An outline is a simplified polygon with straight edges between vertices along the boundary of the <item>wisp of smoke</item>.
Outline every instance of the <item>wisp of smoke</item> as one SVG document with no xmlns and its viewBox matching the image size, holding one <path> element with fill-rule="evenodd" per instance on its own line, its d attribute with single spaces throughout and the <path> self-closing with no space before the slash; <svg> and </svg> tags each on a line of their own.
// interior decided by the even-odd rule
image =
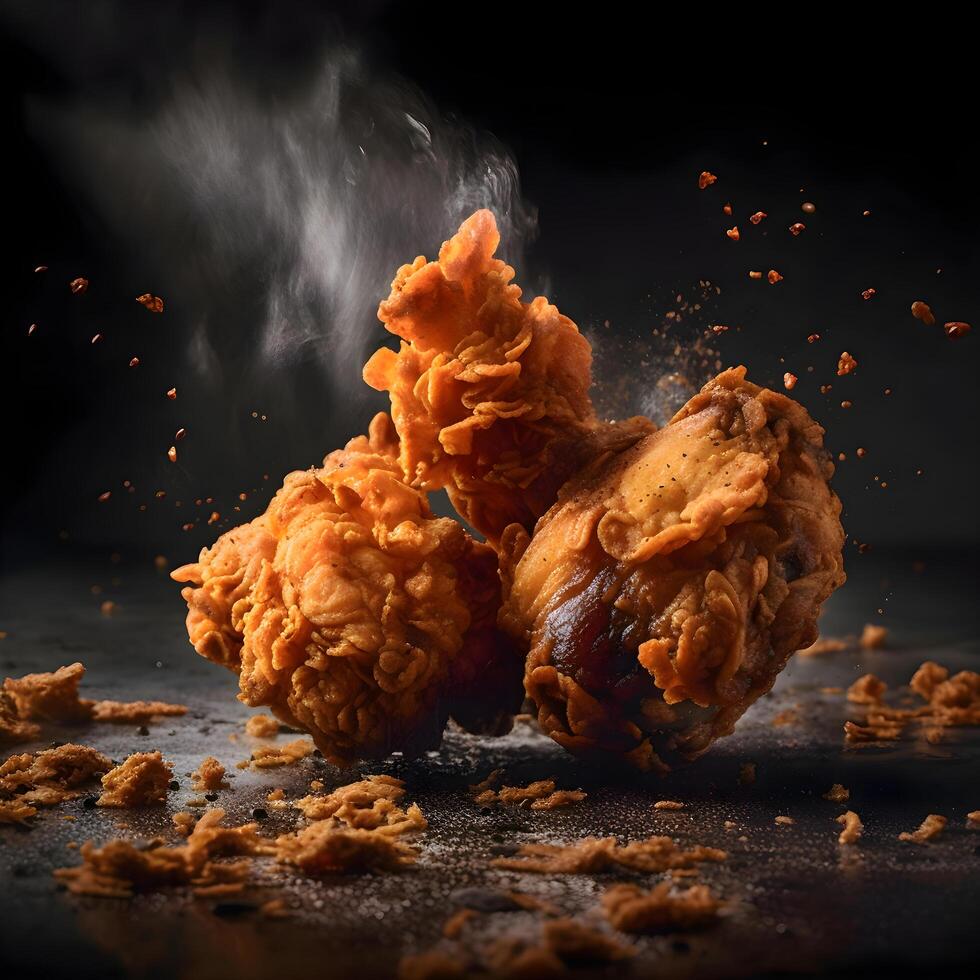
<svg viewBox="0 0 980 980">
<path fill-rule="evenodd" d="M 253 353 L 245 371 L 279 369 L 301 360 L 318 359 L 339 395 L 355 395 L 364 358 L 381 338 L 375 310 L 398 266 L 425 249 L 429 255 L 472 210 L 492 208 L 501 227 L 503 253 L 515 264 L 536 228 L 535 211 L 522 201 L 515 161 L 493 137 L 442 115 L 416 90 L 404 82 L 376 77 L 353 49 L 337 47 L 327 53 L 312 85 L 285 100 L 264 98 L 226 68 L 211 67 L 207 76 L 175 80 L 170 98 L 149 114 L 132 115 L 104 105 L 86 104 L 43 114 L 43 121 L 113 226 L 161 249 L 182 256 L 179 279 L 201 315 L 189 358 L 199 372 L 215 362 L 199 353 L 219 347 L 229 322 L 256 334 L 245 347 Z"/>
</svg>

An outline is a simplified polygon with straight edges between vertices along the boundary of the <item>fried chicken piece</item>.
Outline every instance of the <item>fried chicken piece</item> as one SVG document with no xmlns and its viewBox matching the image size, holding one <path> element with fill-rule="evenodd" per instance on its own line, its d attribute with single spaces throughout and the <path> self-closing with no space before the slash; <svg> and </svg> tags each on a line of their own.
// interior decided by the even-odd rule
<svg viewBox="0 0 980 980">
<path fill-rule="evenodd" d="M 397 270 L 389 298 L 380 304 L 378 318 L 402 341 L 397 352 L 382 347 L 363 368 L 367 384 L 390 393 L 393 418 L 401 440 L 401 465 L 413 485 L 428 489 L 445 488 L 459 514 L 495 544 L 508 524 L 517 523 L 530 532 L 538 518 L 551 506 L 562 483 L 605 442 L 636 438 L 653 428 L 647 420 L 631 420 L 618 426 L 598 427 L 588 392 L 591 382 L 591 348 L 574 323 L 541 296 L 525 304 L 513 279 L 514 269 L 493 256 L 500 240 L 493 214 L 483 209 L 472 215 L 440 250 L 438 261 L 427 263 L 423 256 Z"/>
<path fill-rule="evenodd" d="M 770 688 L 792 652 L 813 642 L 821 603 L 844 581 L 840 503 L 827 484 L 834 469 L 822 447 L 823 431 L 793 399 L 747 382 L 744 368 L 735 368 L 714 378 L 666 426 L 624 452 L 598 459 L 561 489 L 558 501 L 538 523 L 532 539 L 521 525 L 513 525 L 502 535 L 500 563 L 505 592 L 500 621 L 527 653 L 525 688 L 537 706 L 540 727 L 571 752 L 620 757 L 638 768 L 665 771 L 673 761 L 697 758 L 717 738 L 730 733 L 742 712 Z"/>
<path fill-rule="evenodd" d="M 308 731 L 325 757 L 336 763 L 383 757 L 396 750 L 410 756 L 438 745 L 449 713 L 464 725 L 499 728 L 498 714 L 510 714 L 520 706 L 520 658 L 495 626 L 500 596 L 495 554 L 489 546 L 476 542 L 454 519 L 433 517 L 424 493 L 407 485 L 398 458 L 398 445 L 389 416 L 378 414 L 368 433 L 326 457 L 323 467 L 290 474 L 262 517 L 224 535 L 194 563 L 174 571 L 173 579 L 190 584 L 182 593 L 189 606 L 187 628 L 197 652 L 239 674 L 240 700 L 251 706 L 268 706 L 285 724 Z"/>
</svg>

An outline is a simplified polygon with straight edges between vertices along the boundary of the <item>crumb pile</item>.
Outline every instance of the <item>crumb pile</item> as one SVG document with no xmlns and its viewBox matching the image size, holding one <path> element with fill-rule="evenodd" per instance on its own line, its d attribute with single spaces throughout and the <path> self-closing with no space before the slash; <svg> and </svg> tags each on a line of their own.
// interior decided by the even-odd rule
<svg viewBox="0 0 980 980">
<path fill-rule="evenodd" d="M 413 803 L 405 810 L 398 804 L 405 794 L 404 781 L 386 775 L 371 775 L 357 782 L 340 787 L 326 795 L 310 795 L 296 801 L 293 805 L 310 821 L 329 821 L 331 826 L 373 831 L 383 836 L 396 836 L 424 831 L 428 825 L 418 806 Z"/>
<path fill-rule="evenodd" d="M 493 863 L 496 867 L 516 871 L 549 874 L 589 874 L 625 868 L 644 873 L 662 872 L 674 869 L 691 868 L 701 862 L 720 862 L 727 858 L 727 852 L 716 848 L 699 845 L 685 851 L 668 836 L 655 836 L 621 845 L 615 837 L 597 838 L 589 837 L 568 845 L 536 844 L 522 845 L 515 856 L 496 858 Z"/>
<path fill-rule="evenodd" d="M 169 785 L 173 777 L 171 764 L 165 761 L 160 752 L 134 753 L 118 766 L 112 769 L 102 777 L 103 791 L 96 804 L 101 807 L 123 808 L 164 805 Z"/>
<path fill-rule="evenodd" d="M 69 743 L 36 753 L 24 753 L 11 756 L 0 765 L 0 808 L 7 817 L 0 818 L 0 822 L 20 822 L 36 814 L 36 806 L 53 806 L 80 795 L 79 787 L 111 769 L 113 763 L 105 756 L 90 747 Z"/>
<path fill-rule="evenodd" d="M 540 811 L 558 809 L 584 800 L 588 796 L 583 790 L 558 790 L 553 779 L 535 781 L 524 787 L 503 786 L 498 789 L 493 788 L 502 776 L 502 770 L 494 770 L 486 779 L 469 788 L 474 800 L 480 806 L 502 805 L 507 806 L 521 806 L 528 805 L 530 809 Z"/>
</svg>

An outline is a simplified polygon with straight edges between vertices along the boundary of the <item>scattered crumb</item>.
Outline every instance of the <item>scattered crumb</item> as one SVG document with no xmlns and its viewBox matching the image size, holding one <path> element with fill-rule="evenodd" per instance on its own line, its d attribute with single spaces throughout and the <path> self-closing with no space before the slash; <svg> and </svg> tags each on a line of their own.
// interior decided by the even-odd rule
<svg viewBox="0 0 980 980">
<path fill-rule="evenodd" d="M 38 812 L 36 808 L 25 803 L 21 800 L 15 798 L 11 800 L 0 800 L 0 824 L 24 823 L 29 818 L 35 816 Z"/>
<path fill-rule="evenodd" d="M 826 695 L 838 695 L 844 693 L 844 688 L 837 686 L 826 686 L 819 689 L 819 693 Z"/>
<path fill-rule="evenodd" d="M 245 725 L 245 730 L 248 735 L 261 738 L 277 736 L 280 730 L 280 725 L 278 721 L 268 715 L 263 714 L 259 714 L 249 718 Z"/>
<path fill-rule="evenodd" d="M 508 806 L 521 806 L 527 804 L 534 810 L 552 810 L 573 804 L 586 798 L 587 794 L 580 790 L 557 790 L 554 780 L 539 780 L 531 783 L 525 787 L 503 786 L 498 790 L 493 788 L 502 775 L 502 770 L 495 770 L 480 783 L 470 787 L 470 792 L 477 804 L 481 806 L 503 805 Z"/>
<path fill-rule="evenodd" d="M 80 700 L 78 696 L 78 686 L 85 672 L 83 664 L 77 662 L 60 668 L 53 672 L 29 674 L 17 679 L 7 677 L 3 683 L 3 689 L 14 701 L 20 718 L 24 720 L 70 723 L 88 720 L 92 713 L 92 702 Z"/>
<path fill-rule="evenodd" d="M 110 700 L 96 701 L 92 706 L 92 715 L 95 721 L 117 723 L 141 723 L 152 720 L 156 717 L 173 717 L 186 715 L 188 708 L 183 705 L 157 701 L 144 701 L 122 702 Z"/>
<path fill-rule="evenodd" d="M 843 803 L 849 800 L 850 795 L 849 790 L 839 783 L 835 783 L 827 793 L 823 794 L 824 799 L 837 803 Z"/>
<path fill-rule="evenodd" d="M 198 821 L 197 817 L 190 813 L 184 812 L 179 812 L 172 815 L 172 821 L 179 835 L 186 838 L 190 835 Z"/>
<path fill-rule="evenodd" d="M 916 671 L 910 681 L 910 689 L 929 702 L 936 687 L 948 678 L 949 674 L 947 669 L 932 661 L 925 661 Z"/>
<path fill-rule="evenodd" d="M 309 788 L 315 792 L 317 792 L 323 789 L 325 785 L 322 781 L 318 779 L 310 780 Z"/>
<path fill-rule="evenodd" d="M 280 746 L 263 746 L 254 750 L 249 761 L 252 767 L 257 769 L 274 768 L 292 764 L 312 754 L 314 747 L 311 740 L 304 738 L 300 738 Z M 247 763 L 244 767 L 239 763 L 239 768 L 248 768 Z"/>
<path fill-rule="evenodd" d="M 192 788 L 197 791 L 215 791 L 221 789 L 228 788 L 228 782 L 224 779 L 225 769 L 217 759 L 212 756 L 208 756 L 201 763 L 198 768 L 192 775 Z"/>
<path fill-rule="evenodd" d="M 835 818 L 837 822 L 843 825 L 843 829 L 840 833 L 838 839 L 840 845 L 850 845 L 856 843 L 863 833 L 863 824 L 858 815 L 853 811 L 849 810 Z"/>
<path fill-rule="evenodd" d="M 724 820 L 724 827 L 727 832 L 734 832 L 737 828 L 737 823 L 733 821 L 729 820 Z"/>
<path fill-rule="evenodd" d="M 428 824 L 416 803 L 405 809 L 398 805 L 405 794 L 404 781 L 385 775 L 373 775 L 354 783 L 343 786 L 324 796 L 308 796 L 298 800 L 293 805 L 308 819 L 316 821 L 332 821 L 334 826 L 375 831 L 382 835 L 393 836 L 424 831 Z"/>
<path fill-rule="evenodd" d="M 877 705 L 881 700 L 883 695 L 887 688 L 886 684 L 874 675 L 869 673 L 860 677 L 848 688 L 847 699 L 853 703 L 862 704 Z"/>
<path fill-rule="evenodd" d="M 947 824 L 947 820 L 944 816 L 936 814 L 929 814 L 922 823 L 918 829 L 912 832 L 903 832 L 899 834 L 898 840 L 922 844 L 933 839 L 941 833 Z"/>
<path fill-rule="evenodd" d="M 704 189 L 713 184 L 718 180 L 717 176 L 707 171 L 702 171 L 699 177 L 698 183 L 699 189 Z"/>
<path fill-rule="evenodd" d="M 0 744 L 15 744 L 35 740 L 40 734 L 40 725 L 21 719 L 14 699 L 4 691 L 0 690 Z"/>
<path fill-rule="evenodd" d="M 684 851 L 669 837 L 656 836 L 621 846 L 614 837 L 600 838 L 589 837 L 568 845 L 540 844 L 527 844 L 521 846 L 515 857 L 494 859 L 495 867 L 524 872 L 566 874 L 595 873 L 623 867 L 646 873 L 660 872 L 675 868 L 690 867 L 702 861 L 724 861 L 728 853 L 718 849 L 699 845 Z"/>
<path fill-rule="evenodd" d="M 944 324 L 944 330 L 947 336 L 954 338 L 964 336 L 970 332 L 972 328 L 970 324 L 962 321 L 952 321 Z"/>
<path fill-rule="evenodd" d="M 374 872 L 399 871 L 412 864 L 417 859 L 417 851 L 394 837 L 368 830 L 338 828 L 330 821 L 317 821 L 295 833 L 281 836 L 275 841 L 275 855 L 280 862 L 294 865 L 307 874 Z"/>
<path fill-rule="evenodd" d="M 285 798 L 285 792 L 283 788 L 278 787 L 267 793 L 266 800 L 269 802 L 274 802 L 283 801 Z"/>
<path fill-rule="evenodd" d="M 74 894 L 127 899 L 136 891 L 150 891 L 173 886 L 194 884 L 201 888 L 244 881 L 249 871 L 249 862 L 241 861 L 217 865 L 212 859 L 220 856 L 251 855 L 264 852 L 254 823 L 232 828 L 221 827 L 224 810 L 214 809 L 203 815 L 184 844 L 168 847 L 163 846 L 142 848 L 128 841 L 116 839 L 97 849 L 90 841 L 81 847 L 82 865 L 55 870 L 54 875 Z"/>
<path fill-rule="evenodd" d="M 783 826 L 790 826 L 795 824 L 794 818 L 784 815 L 779 815 L 775 817 L 775 824 Z"/>
<path fill-rule="evenodd" d="M 654 803 L 653 808 L 655 810 L 668 811 L 675 811 L 683 809 L 685 805 L 683 802 L 668 800 L 661 800 Z"/>
<path fill-rule="evenodd" d="M 888 629 L 883 626 L 869 623 L 864 626 L 859 642 L 860 648 L 869 650 L 882 648 L 887 643 Z"/>
<path fill-rule="evenodd" d="M 846 350 L 840 354 L 837 370 L 838 377 L 850 374 L 857 368 L 858 364 L 857 360 L 850 354 Z"/>
<path fill-rule="evenodd" d="M 629 933 L 639 933 L 696 928 L 715 921 L 722 904 L 707 885 L 695 885 L 684 891 L 674 891 L 670 882 L 663 882 L 648 891 L 634 884 L 616 884 L 606 889 L 602 897 L 602 909 L 614 929 Z"/>
<path fill-rule="evenodd" d="M 11 756 L 0 765 L 0 790 L 18 797 L 21 803 L 51 806 L 80 795 L 76 788 L 113 768 L 111 760 L 90 747 L 70 743 L 34 754 L 26 753 Z"/>
<path fill-rule="evenodd" d="M 978 810 L 967 813 L 967 826 L 971 829 L 980 829 L 980 810 Z"/>
<path fill-rule="evenodd" d="M 98 806 L 119 808 L 160 805 L 165 804 L 169 784 L 173 777 L 171 764 L 164 761 L 160 752 L 131 754 L 122 764 L 111 770 L 102 777 L 103 791 L 97 802 Z"/>
</svg>

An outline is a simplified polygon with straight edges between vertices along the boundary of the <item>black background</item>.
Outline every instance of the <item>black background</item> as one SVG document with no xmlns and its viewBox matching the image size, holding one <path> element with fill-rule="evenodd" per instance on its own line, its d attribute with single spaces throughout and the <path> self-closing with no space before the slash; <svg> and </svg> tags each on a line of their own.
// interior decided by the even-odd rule
<svg viewBox="0 0 980 980">
<path fill-rule="evenodd" d="M 201 215 L 189 215 L 177 237 L 154 221 L 150 186 L 121 226 L 73 175 L 88 164 L 44 135 L 48 111 L 106 104 L 139 118 L 165 103 L 175 81 L 193 80 L 220 63 L 258 98 L 286 103 L 304 89 L 338 42 L 358 48 L 372 72 L 418 86 L 441 112 L 493 134 L 514 154 L 526 199 L 538 210 L 538 233 L 517 273 L 530 292 L 539 287 L 597 341 L 600 396 L 617 410 L 649 408 L 659 378 L 679 367 L 669 352 L 718 323 L 730 327 L 716 342 L 722 364 L 745 363 L 756 382 L 778 386 L 786 369 L 800 376 L 795 393 L 827 428 L 830 450 L 847 454 L 836 479 L 851 539 L 918 557 L 938 548 L 969 548 L 976 543 L 976 365 L 980 309 L 973 61 L 963 27 L 932 9 L 927 24 L 772 7 L 721 15 L 692 5 L 671 11 L 610 5 L 582 10 L 392 4 L 40 3 L 1 5 L 6 255 L 2 268 L 3 558 L 9 569 L 39 558 L 87 551 L 186 560 L 216 535 L 206 518 L 215 509 L 223 527 L 258 514 L 287 469 L 309 466 L 359 430 L 385 401 L 356 382 L 340 385 L 316 358 L 295 357 L 287 369 L 255 370 L 254 349 L 264 269 L 238 266 L 192 291 L 182 270 L 195 263 Z M 205 298 L 216 324 L 215 383 L 205 383 L 191 368 L 193 327 Z M 679 294 L 692 299 L 700 279 L 720 286 L 720 296 L 663 340 L 652 335 Z M 153 318 L 132 301 L 147 290 L 166 298 L 165 315 Z M 386 338 L 370 316 L 359 328 L 365 354 Z M 916 299 L 929 301 L 940 323 L 931 328 L 910 317 Z M 947 319 L 974 322 L 972 335 L 950 341 L 940 326 Z M 846 349 L 859 359 L 855 375 L 836 378 L 837 356 Z M 786 277 L 776 286 L 749 280 L 747 270 L 773 268 Z M 164 455 L 180 426 L 189 430 L 175 466 Z M 126 164 L 105 170 L 100 191 L 103 203 Z M 87 295 L 71 297 L 66 283 L 79 274 L 92 280 Z M 449 226 L 404 255 L 433 254 Z M 697 175 L 706 168 L 720 177 L 715 186 L 699 192 Z M 706 369 L 688 358 L 680 366 L 700 385 Z M 769 217 L 756 228 L 746 219 L 759 208 Z M 796 220 L 808 226 L 797 239 L 786 230 Z M 724 232 L 736 222 L 743 234 L 736 244 Z M 369 304 L 386 294 L 385 275 Z"/>
</svg>

